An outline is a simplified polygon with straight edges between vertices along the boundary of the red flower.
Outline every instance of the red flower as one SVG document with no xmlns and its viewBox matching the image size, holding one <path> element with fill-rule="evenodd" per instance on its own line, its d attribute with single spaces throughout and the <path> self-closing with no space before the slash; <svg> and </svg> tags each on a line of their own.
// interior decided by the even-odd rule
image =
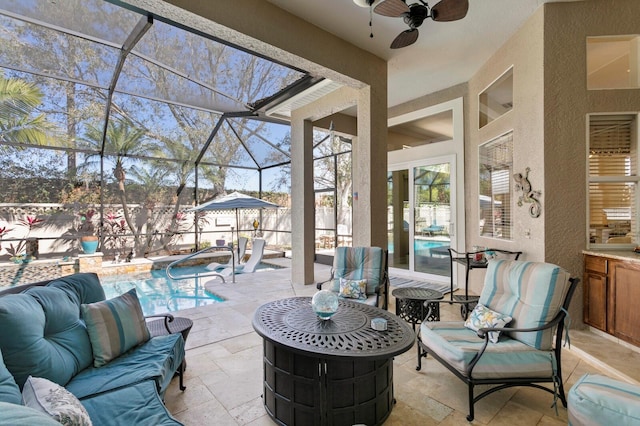
<svg viewBox="0 0 640 426">
<path fill-rule="evenodd" d="M 44 220 L 43 219 L 39 219 L 35 216 L 26 215 L 24 219 L 19 219 L 18 222 L 23 225 L 28 227 L 30 229 L 34 228 L 36 226 L 40 223 L 44 222 Z"/>
<path fill-rule="evenodd" d="M 4 227 L 0 227 L 0 238 L 1 238 L 6 234 L 12 231 L 14 229 L 12 228 Z"/>
<path fill-rule="evenodd" d="M 106 214 L 106 220 L 111 222 L 112 221 L 116 222 L 115 221 L 120 218 L 120 216 L 112 212 L 110 212 Z"/>
</svg>

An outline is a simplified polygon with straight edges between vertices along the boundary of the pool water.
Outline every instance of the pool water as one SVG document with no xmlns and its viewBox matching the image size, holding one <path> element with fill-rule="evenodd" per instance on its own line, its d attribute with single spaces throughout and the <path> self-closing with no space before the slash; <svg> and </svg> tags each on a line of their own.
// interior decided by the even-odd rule
<svg viewBox="0 0 640 426">
<path fill-rule="evenodd" d="M 107 299 L 115 297 L 135 287 L 144 315 L 151 315 L 187 309 L 224 302 L 224 298 L 206 289 L 204 284 L 212 280 L 220 281 L 220 279 L 212 276 L 212 272 L 208 270 L 203 266 L 197 266 L 172 268 L 172 275 L 176 277 L 196 274 L 202 277 L 173 280 L 168 277 L 164 269 L 151 271 L 146 273 L 116 275 L 100 277 Z M 260 264 L 256 271 L 278 268 L 272 265 Z"/>
<path fill-rule="evenodd" d="M 418 253 L 423 252 L 430 249 L 440 247 L 448 247 L 450 243 L 449 241 L 435 241 L 420 239 L 414 239 L 414 252 Z M 393 253 L 393 242 L 390 241 L 388 244 L 389 253 Z"/>
</svg>

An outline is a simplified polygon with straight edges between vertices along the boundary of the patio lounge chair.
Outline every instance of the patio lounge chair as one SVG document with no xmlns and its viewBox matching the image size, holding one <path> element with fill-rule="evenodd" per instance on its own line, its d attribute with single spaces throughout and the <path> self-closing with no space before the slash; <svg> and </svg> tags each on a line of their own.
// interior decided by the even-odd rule
<svg viewBox="0 0 640 426">
<path fill-rule="evenodd" d="M 265 244 L 266 244 L 264 239 L 254 239 L 253 241 L 250 258 L 243 264 L 235 266 L 235 274 L 244 273 L 253 273 L 262 260 L 264 253 Z M 234 269 L 230 266 L 219 271 L 220 275 L 227 276 L 231 275 Z"/>
<path fill-rule="evenodd" d="M 317 284 L 317 289 L 321 290 L 324 284 L 328 284 L 326 288 L 341 295 L 341 282 L 362 280 L 366 280 L 366 294 L 359 298 L 348 299 L 377 306 L 381 303 L 383 309 L 387 309 L 389 284 L 387 256 L 387 251 L 379 247 L 336 247 L 330 280 Z M 346 297 L 353 297 L 352 293 Z"/>
<path fill-rule="evenodd" d="M 239 237 L 238 242 L 236 256 L 237 254 L 237 259 L 235 262 L 236 266 L 240 265 L 241 262 L 245 255 L 248 238 L 244 237 Z M 226 268 L 234 266 L 233 265 L 234 260 L 232 256 L 227 263 L 220 264 L 222 263 L 213 262 L 207 265 L 206 269 L 213 271 L 220 271 Z"/>
<path fill-rule="evenodd" d="M 554 403 L 559 397 L 563 405 L 567 407 L 561 370 L 561 351 L 565 317 L 572 296 L 579 281 L 558 266 L 546 263 L 509 260 L 489 260 L 483 289 L 478 304 L 466 321 L 422 321 L 418 337 L 419 350 L 417 370 L 421 370 L 421 358 L 430 355 L 468 385 L 469 422 L 474 419 L 474 403 L 498 390 L 514 386 L 528 386 L 544 390 L 554 395 Z M 425 302 L 426 309 L 432 303 L 469 303 L 464 300 L 430 300 Z M 478 395 L 474 396 L 475 385 L 493 385 Z M 539 383 L 553 383 L 552 388 L 543 387 Z"/>
</svg>

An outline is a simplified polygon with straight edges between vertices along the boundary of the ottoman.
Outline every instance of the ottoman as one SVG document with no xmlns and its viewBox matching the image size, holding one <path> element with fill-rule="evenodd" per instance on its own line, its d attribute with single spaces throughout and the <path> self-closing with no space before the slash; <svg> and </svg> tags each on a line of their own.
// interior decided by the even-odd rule
<svg viewBox="0 0 640 426">
<path fill-rule="evenodd" d="M 570 426 L 604 425 L 611 426 L 640 425 L 640 386 L 627 383 L 599 375 L 584 374 L 568 392 L 568 418 Z"/>
</svg>

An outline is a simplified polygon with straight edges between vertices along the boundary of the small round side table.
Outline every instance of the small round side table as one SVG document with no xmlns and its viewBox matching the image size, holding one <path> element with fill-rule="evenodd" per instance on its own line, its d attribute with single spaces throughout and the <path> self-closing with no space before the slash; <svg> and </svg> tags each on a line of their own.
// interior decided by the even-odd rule
<svg viewBox="0 0 640 426">
<path fill-rule="evenodd" d="M 429 303 L 430 312 L 424 305 L 425 300 L 442 299 L 444 294 L 435 290 L 425 288 L 411 287 L 402 288 L 394 289 L 392 293 L 396 300 L 396 315 L 411 324 L 415 333 L 415 326 L 425 320 L 430 321 L 439 321 L 439 303 L 435 302 Z"/>
</svg>

